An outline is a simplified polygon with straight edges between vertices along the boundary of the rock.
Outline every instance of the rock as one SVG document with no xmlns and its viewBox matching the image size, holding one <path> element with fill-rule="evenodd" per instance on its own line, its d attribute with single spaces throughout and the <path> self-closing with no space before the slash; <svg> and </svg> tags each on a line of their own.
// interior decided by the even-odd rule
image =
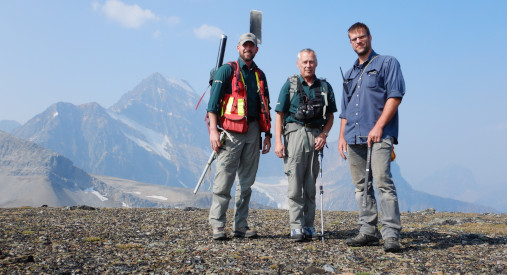
<svg viewBox="0 0 507 275">
<path fill-rule="evenodd" d="M 415 212 L 414 213 L 425 215 L 432 215 L 436 213 L 436 210 L 434 208 L 430 208 L 428 209 L 427 209 Z"/>
<path fill-rule="evenodd" d="M 325 272 L 330 273 L 335 273 L 336 271 L 336 270 L 333 266 L 329 264 L 326 264 L 322 267 L 324 268 Z"/>
<path fill-rule="evenodd" d="M 322 268 L 316 267 L 312 265 L 307 267 L 306 267 L 303 272 L 303 274 L 325 274 L 325 270 Z"/>
<path fill-rule="evenodd" d="M 65 210 L 98 210 L 95 208 L 90 206 L 84 205 L 77 205 L 75 206 L 65 207 Z"/>
</svg>

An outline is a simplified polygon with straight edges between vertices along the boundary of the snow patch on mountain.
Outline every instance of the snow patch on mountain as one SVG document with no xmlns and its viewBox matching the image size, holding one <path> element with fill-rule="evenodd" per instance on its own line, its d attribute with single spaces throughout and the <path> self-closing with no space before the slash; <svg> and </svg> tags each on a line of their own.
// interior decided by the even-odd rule
<svg viewBox="0 0 507 275">
<path fill-rule="evenodd" d="M 164 113 L 168 116 L 173 116 L 173 113 L 171 112 L 166 112 L 163 110 L 156 107 L 152 105 L 146 104 L 143 105 L 147 107 L 147 108 L 152 110 L 156 112 L 163 113 Z"/>
<path fill-rule="evenodd" d="M 91 193 L 97 197 L 102 201 L 107 201 L 108 199 L 108 198 L 104 196 L 97 191 L 96 192 L 93 188 L 89 188 L 84 191 L 87 193 Z"/>
<path fill-rule="evenodd" d="M 168 152 L 169 148 L 174 147 L 169 137 L 143 126 L 140 124 L 120 114 L 107 110 L 107 112 L 112 118 L 121 122 L 138 133 L 145 138 L 144 140 L 132 135 L 125 133 L 124 132 L 125 136 L 146 150 L 153 153 L 158 155 L 168 160 L 171 160 L 171 156 Z"/>
<path fill-rule="evenodd" d="M 165 77 L 165 78 L 168 82 L 170 86 L 178 87 L 183 89 L 191 93 L 195 93 L 188 83 L 182 80 L 177 78 Z"/>
<path fill-rule="evenodd" d="M 262 194 L 269 199 L 269 203 L 264 202 L 265 205 L 269 205 L 272 203 L 276 203 L 276 207 L 279 209 L 288 209 L 288 199 L 287 195 L 288 189 L 288 181 L 286 177 L 281 178 L 279 177 L 259 178 L 259 176 L 256 180 L 254 185 L 252 185 L 252 189 Z M 279 182 L 277 183 L 271 183 L 273 182 Z"/>
<path fill-rule="evenodd" d="M 165 201 L 169 199 L 168 198 L 163 196 L 153 195 L 149 195 L 151 196 L 147 196 L 147 198 L 151 198 Z"/>
</svg>

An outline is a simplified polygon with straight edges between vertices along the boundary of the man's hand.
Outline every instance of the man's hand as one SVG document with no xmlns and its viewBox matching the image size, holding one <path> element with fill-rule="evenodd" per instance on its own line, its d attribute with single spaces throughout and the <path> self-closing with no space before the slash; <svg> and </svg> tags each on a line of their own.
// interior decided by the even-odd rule
<svg viewBox="0 0 507 275">
<path fill-rule="evenodd" d="M 321 132 L 315 139 L 315 150 L 318 151 L 322 150 L 326 144 L 328 135 L 333 125 L 334 121 L 334 114 L 332 113 L 327 113 L 327 115 L 328 119 Z"/>
<path fill-rule="evenodd" d="M 284 146 L 282 142 L 282 138 L 283 126 L 282 126 L 284 118 L 284 114 L 282 112 L 278 112 L 276 113 L 275 124 L 275 154 L 280 158 L 284 158 L 285 156 L 285 150 Z"/>
<path fill-rule="evenodd" d="M 339 153 L 344 160 L 348 159 L 347 158 L 345 154 L 347 153 L 347 143 L 344 136 L 345 128 L 347 121 L 346 119 L 342 118 L 340 121 L 340 131 L 339 138 L 338 149 Z"/>
<path fill-rule="evenodd" d="M 320 151 L 325 146 L 327 137 L 325 134 L 321 133 L 315 138 L 315 151 Z"/>
<path fill-rule="evenodd" d="M 265 154 L 269 152 L 271 147 L 271 138 L 268 136 L 267 135 L 264 139 L 263 146 L 262 154 Z"/>
<path fill-rule="evenodd" d="M 218 130 L 217 125 L 218 118 L 216 114 L 211 112 L 208 112 L 209 123 L 210 133 L 210 143 L 212 150 L 218 153 L 220 148 L 222 145 L 220 139 L 220 134 Z"/>
<path fill-rule="evenodd" d="M 388 98 L 385 104 L 383 111 L 381 115 L 372 129 L 369 133 L 367 142 L 369 147 L 373 143 L 382 141 L 381 140 L 383 132 L 383 128 L 389 123 L 397 111 L 399 105 L 400 105 L 402 98 Z"/>
<path fill-rule="evenodd" d="M 217 129 L 214 130 L 210 130 L 210 142 L 212 150 L 218 153 L 220 148 L 222 145 L 220 139 L 220 135 Z"/>
<path fill-rule="evenodd" d="M 285 156 L 285 149 L 282 143 L 276 143 L 275 146 L 275 154 L 280 158 L 284 158 Z"/>
<path fill-rule="evenodd" d="M 368 147 L 371 147 L 372 143 L 376 143 L 381 141 L 382 136 L 383 132 L 383 128 L 379 126 L 375 125 L 371 131 L 369 132 L 367 141 Z"/>
<path fill-rule="evenodd" d="M 341 156 L 345 161 L 347 158 L 345 154 L 347 153 L 347 143 L 344 138 L 339 138 L 338 149 L 339 152 Z"/>
</svg>

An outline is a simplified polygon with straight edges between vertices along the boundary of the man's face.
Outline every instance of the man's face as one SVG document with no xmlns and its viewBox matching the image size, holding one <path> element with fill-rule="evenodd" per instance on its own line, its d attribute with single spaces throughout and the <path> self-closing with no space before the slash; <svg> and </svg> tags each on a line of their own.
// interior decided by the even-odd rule
<svg viewBox="0 0 507 275">
<path fill-rule="evenodd" d="M 300 74 L 305 78 L 312 77 L 315 75 L 315 71 L 317 66 L 317 61 L 314 53 L 312 52 L 311 52 L 304 51 L 300 53 L 300 57 L 297 62 L 297 66 L 300 70 Z"/>
<path fill-rule="evenodd" d="M 362 56 L 368 54 L 371 49 L 371 42 L 372 38 L 371 35 L 367 35 L 366 30 L 362 28 L 358 28 L 358 29 L 353 30 L 348 34 L 349 36 L 350 42 L 353 49 L 359 56 Z"/>
<path fill-rule="evenodd" d="M 237 48 L 239 54 L 241 59 L 246 62 L 252 61 L 254 58 L 258 50 L 258 48 L 253 42 L 247 41 L 242 45 L 238 45 Z"/>
</svg>

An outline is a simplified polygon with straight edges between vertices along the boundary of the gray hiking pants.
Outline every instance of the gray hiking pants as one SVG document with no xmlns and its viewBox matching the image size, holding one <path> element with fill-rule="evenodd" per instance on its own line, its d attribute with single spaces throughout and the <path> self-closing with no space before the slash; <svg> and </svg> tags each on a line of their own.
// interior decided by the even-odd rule
<svg viewBox="0 0 507 275">
<path fill-rule="evenodd" d="M 378 191 L 378 197 L 380 201 L 380 219 L 382 227 L 381 232 L 383 238 L 394 237 L 399 238 L 399 234 L 401 230 L 401 222 L 397 194 L 390 170 L 390 161 L 393 144 L 392 138 L 387 138 L 373 145 L 372 152 L 370 175 Z M 355 197 L 359 210 L 359 218 L 360 232 L 367 235 L 377 236 L 378 231 L 377 226 L 378 217 L 377 208 L 373 186 L 370 182 L 367 194 L 367 204 L 364 210 L 362 205 L 363 199 L 362 193 L 364 189 L 367 148 L 367 144 L 353 145 L 348 144 L 348 160 L 350 168 L 352 180 L 355 185 Z"/>
<path fill-rule="evenodd" d="M 229 132 L 233 139 L 231 140 L 228 136 L 217 157 L 216 170 L 213 186 L 212 204 L 210 209 L 209 218 L 209 222 L 213 228 L 224 227 L 226 223 L 226 212 L 228 208 L 231 197 L 231 189 L 237 176 L 238 180 L 236 185 L 233 229 L 242 229 L 248 226 L 247 220 L 251 195 L 251 187 L 254 183 L 258 167 L 260 152 L 260 135 L 258 121 L 248 123 L 248 132 L 243 134 Z"/>
<path fill-rule="evenodd" d="M 315 137 L 319 135 L 321 130 L 317 128 L 306 128 L 294 123 L 287 123 L 284 134 L 286 153 L 284 160 L 284 169 L 285 173 L 288 177 L 288 203 L 289 209 L 290 229 L 301 229 L 305 227 L 314 227 L 314 222 L 316 205 L 315 201 L 316 193 L 316 181 L 319 169 L 318 152 L 315 151 Z"/>
</svg>

